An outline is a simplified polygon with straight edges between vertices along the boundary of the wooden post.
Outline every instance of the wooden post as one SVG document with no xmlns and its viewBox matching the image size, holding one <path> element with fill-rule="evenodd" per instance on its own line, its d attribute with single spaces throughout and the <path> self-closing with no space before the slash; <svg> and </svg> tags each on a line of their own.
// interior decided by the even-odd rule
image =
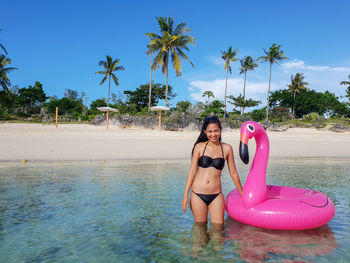
<svg viewBox="0 0 350 263">
<path fill-rule="evenodd" d="M 56 107 L 56 128 L 58 128 L 58 107 Z"/>
<path fill-rule="evenodd" d="M 161 131 L 161 110 L 159 110 L 159 131 Z"/>
<path fill-rule="evenodd" d="M 107 129 L 109 129 L 109 112 L 107 109 Z"/>
</svg>

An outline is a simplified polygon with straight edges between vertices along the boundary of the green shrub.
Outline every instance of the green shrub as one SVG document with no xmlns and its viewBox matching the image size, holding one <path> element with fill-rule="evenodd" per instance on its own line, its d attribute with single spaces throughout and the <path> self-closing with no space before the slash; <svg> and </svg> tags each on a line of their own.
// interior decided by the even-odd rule
<svg viewBox="0 0 350 263">
<path fill-rule="evenodd" d="M 271 114 L 271 120 L 274 122 L 280 122 L 287 121 L 290 117 L 289 113 L 289 109 L 286 107 L 279 106 L 281 107 L 276 107 L 272 109 Z"/>
<path fill-rule="evenodd" d="M 83 114 L 79 114 L 78 116 L 78 120 L 79 119 L 83 121 L 85 121 L 89 120 L 89 117 L 87 115 Z"/>
<path fill-rule="evenodd" d="M 8 114 L 3 108 L 1 104 L 0 105 L 0 120 L 7 120 L 8 118 Z"/>
<path fill-rule="evenodd" d="M 319 118 L 320 118 L 319 114 L 318 114 L 314 112 L 310 113 L 306 115 L 302 115 L 304 116 L 302 117 L 304 121 L 317 121 L 318 119 Z"/>
<path fill-rule="evenodd" d="M 257 109 L 250 112 L 246 114 L 246 115 L 250 116 L 253 120 L 257 122 L 260 121 L 264 120 L 266 116 L 266 107 L 265 107 L 261 109 Z"/>
<path fill-rule="evenodd" d="M 93 115 L 89 115 L 87 116 L 89 121 L 95 118 L 96 115 L 92 114 Z"/>
</svg>

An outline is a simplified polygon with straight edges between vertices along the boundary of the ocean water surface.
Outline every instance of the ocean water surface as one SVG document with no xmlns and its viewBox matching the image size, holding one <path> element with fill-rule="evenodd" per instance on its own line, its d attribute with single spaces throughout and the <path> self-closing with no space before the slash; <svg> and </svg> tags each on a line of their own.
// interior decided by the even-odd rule
<svg viewBox="0 0 350 263">
<path fill-rule="evenodd" d="M 133 161 L 123 162 L 31 163 L 24 164 L 0 163 L 0 262 L 252 262 L 350 262 L 350 159 L 306 158 L 269 159 L 267 183 L 272 184 L 306 188 L 325 192 L 333 201 L 336 208 L 336 215 L 329 224 L 317 229 L 302 231 L 282 231 L 262 229 L 238 223 L 226 215 L 225 227 L 222 231 L 213 227 L 194 224 L 191 212 L 184 214 L 181 209 L 181 203 L 190 161 Z M 234 186 L 225 167 L 222 177 L 223 192 L 225 196 Z M 238 170 L 243 184 L 250 168 L 236 160 Z"/>
</svg>

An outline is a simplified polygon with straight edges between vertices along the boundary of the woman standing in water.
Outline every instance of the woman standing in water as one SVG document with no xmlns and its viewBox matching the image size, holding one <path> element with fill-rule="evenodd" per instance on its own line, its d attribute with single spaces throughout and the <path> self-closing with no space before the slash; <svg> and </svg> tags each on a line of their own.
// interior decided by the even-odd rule
<svg viewBox="0 0 350 263">
<path fill-rule="evenodd" d="M 189 209 L 189 202 L 188 193 L 192 187 L 191 198 L 191 209 L 196 223 L 207 223 L 208 211 L 211 224 L 216 225 L 223 225 L 224 221 L 224 214 L 225 204 L 224 197 L 222 193 L 220 176 L 225 164 L 225 160 L 227 161 L 229 173 L 238 190 L 242 195 L 242 187 L 235 165 L 233 151 L 231 145 L 221 142 L 221 133 L 222 129 L 218 117 L 215 116 L 205 119 L 201 132 L 192 150 L 192 160 L 190 169 L 187 180 L 182 203 L 182 208 L 186 214 L 186 208 Z"/>
</svg>

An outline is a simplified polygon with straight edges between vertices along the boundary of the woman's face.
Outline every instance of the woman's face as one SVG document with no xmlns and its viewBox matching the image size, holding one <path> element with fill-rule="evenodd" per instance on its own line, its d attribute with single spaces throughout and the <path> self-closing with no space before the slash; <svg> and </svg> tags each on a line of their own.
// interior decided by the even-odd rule
<svg viewBox="0 0 350 263">
<path fill-rule="evenodd" d="M 221 129 L 220 129 L 218 124 L 216 123 L 210 123 L 207 127 L 205 131 L 204 131 L 208 138 L 211 142 L 217 142 L 221 136 Z"/>
</svg>

